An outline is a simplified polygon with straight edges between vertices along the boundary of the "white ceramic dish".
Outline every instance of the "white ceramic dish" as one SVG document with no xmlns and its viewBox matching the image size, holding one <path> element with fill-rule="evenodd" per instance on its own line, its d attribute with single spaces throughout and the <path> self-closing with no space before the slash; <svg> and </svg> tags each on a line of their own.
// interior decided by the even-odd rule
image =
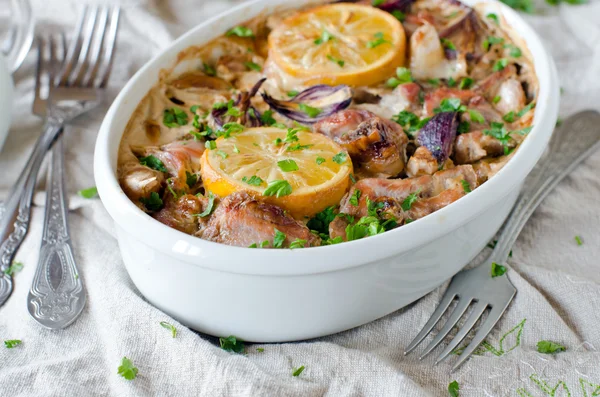
<svg viewBox="0 0 600 397">
<path fill-rule="evenodd" d="M 11 113 L 14 90 L 13 83 L 6 58 L 0 52 L 0 151 L 1 151 L 8 134 L 11 121 Z"/>
<path fill-rule="evenodd" d="M 523 181 L 542 154 L 553 131 L 558 111 L 559 86 L 553 62 L 532 29 L 511 9 L 497 2 L 484 2 L 485 11 L 504 15 L 507 22 L 525 41 L 533 57 L 540 84 L 534 127 L 516 155 L 494 178 L 457 202 L 420 220 L 387 233 L 349 243 L 299 250 L 255 250 L 212 243 L 174 230 L 149 217 L 131 202 L 121 189 L 116 178 L 117 152 L 125 126 L 138 103 L 157 80 L 159 70 L 171 66 L 179 52 L 191 45 L 198 45 L 222 34 L 229 28 L 276 7 L 296 7 L 309 1 L 256 0 L 245 3 L 201 24 L 180 38 L 140 70 L 123 89 L 112 105 L 101 127 L 95 151 L 95 178 L 102 201 L 115 222 L 119 244 L 127 270 L 141 293 L 152 303 L 187 326 L 212 335 L 235 335 L 245 340 L 260 342 L 276 342 L 313 338 L 345 330 L 371 321 L 397 310 L 421 297 L 451 277 L 480 252 L 497 231 L 513 206 Z M 474 0 L 464 0 L 468 4 L 480 3 Z"/>
</svg>

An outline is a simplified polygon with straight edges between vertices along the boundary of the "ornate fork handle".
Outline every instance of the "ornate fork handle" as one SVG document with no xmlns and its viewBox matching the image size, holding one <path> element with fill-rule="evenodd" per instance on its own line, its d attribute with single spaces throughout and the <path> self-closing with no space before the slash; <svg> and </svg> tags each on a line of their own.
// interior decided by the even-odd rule
<svg viewBox="0 0 600 397">
<path fill-rule="evenodd" d="M 501 234 L 490 259 L 498 263 L 505 262 L 518 236 L 528 220 L 541 202 L 553 189 L 558 183 L 574 170 L 578 165 L 595 151 L 600 149 L 600 113 L 593 111 L 584 111 L 568 119 L 554 134 L 549 147 L 549 151 L 546 155 L 538 164 L 530 176 L 526 181 L 526 185 Z"/>
<path fill-rule="evenodd" d="M 31 289 L 28 296 L 28 309 L 33 318 L 44 326 L 53 329 L 58 329 L 66 327 L 76 319 L 84 307 L 86 299 L 84 288 L 73 256 L 67 218 L 67 207 L 64 182 L 63 140 L 60 136 L 52 148 L 51 157 L 51 166 L 48 176 L 45 221 L 39 260 Z"/>
<path fill-rule="evenodd" d="M 62 129 L 62 121 L 52 119 L 47 121 L 42 135 L 37 142 L 26 166 L 19 177 L 19 181 L 12 190 L 4 204 L 0 224 L 0 275 L 0 307 L 4 304 L 12 292 L 13 287 L 12 277 L 4 272 L 10 267 L 18 249 L 22 243 L 28 231 L 30 220 L 31 203 L 36 184 L 39 171 L 45 155 L 53 141 Z"/>
</svg>

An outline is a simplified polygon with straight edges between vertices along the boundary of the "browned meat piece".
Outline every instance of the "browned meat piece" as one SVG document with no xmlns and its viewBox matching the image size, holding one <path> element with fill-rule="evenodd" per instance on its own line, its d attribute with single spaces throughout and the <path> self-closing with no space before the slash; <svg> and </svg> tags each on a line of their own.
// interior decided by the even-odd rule
<svg viewBox="0 0 600 397">
<path fill-rule="evenodd" d="M 382 96 L 379 105 L 384 108 L 389 110 L 390 117 L 399 113 L 400 111 L 405 110 L 418 114 L 420 114 L 422 110 L 422 106 L 420 102 L 419 96 L 421 92 L 421 87 L 415 83 L 406 83 L 398 86 L 390 93 Z"/>
<path fill-rule="evenodd" d="M 197 232 L 198 228 L 198 214 L 202 213 L 207 203 L 207 200 L 190 194 L 187 194 L 175 199 L 171 196 L 166 197 L 164 207 L 152 216 L 158 221 L 168 226 L 188 234 L 193 234 Z"/>
<path fill-rule="evenodd" d="M 488 159 L 483 159 L 473 164 L 473 167 L 477 175 L 478 183 L 481 184 L 485 182 L 491 178 L 501 170 L 504 166 L 514 155 L 517 151 L 513 151 L 512 153 L 506 156 L 501 156 L 496 158 Z"/>
<path fill-rule="evenodd" d="M 474 90 L 482 95 L 489 101 L 496 97 L 500 98 L 494 106 L 501 115 L 506 114 L 512 111 L 517 112 L 525 107 L 526 99 L 526 95 L 521 83 L 517 77 L 515 65 L 510 65 L 500 71 L 494 72 L 478 84 Z"/>
<path fill-rule="evenodd" d="M 385 203 L 377 211 L 379 216 L 386 219 L 393 217 L 399 224 L 408 219 L 415 220 L 436 211 L 466 195 L 462 181 L 466 181 L 472 190 L 478 186 L 477 176 L 471 165 L 464 165 L 437 172 L 432 176 L 427 175 L 415 178 L 403 179 L 391 179 L 369 178 L 358 181 L 341 203 L 340 212 L 351 215 L 357 219 L 370 214 L 367 202 L 367 198 L 374 203 L 381 202 Z M 343 218 L 337 218 L 330 225 L 330 235 L 334 238 L 338 236 L 345 238 L 345 228 L 348 222 Z M 413 193 L 418 195 L 418 200 L 407 210 L 402 209 L 402 204 L 407 197 Z M 351 205 L 350 200 L 356 190 L 360 190 L 361 194 L 357 206 Z"/>
<path fill-rule="evenodd" d="M 139 202 L 140 198 L 148 198 L 152 192 L 159 193 L 164 179 L 164 174 L 160 172 L 141 165 L 139 165 L 127 170 L 124 174 L 120 176 L 120 183 L 126 195 L 134 202 Z"/>
<path fill-rule="evenodd" d="M 211 217 L 207 227 L 198 233 L 199 237 L 212 241 L 235 246 L 247 247 L 254 243 L 259 244 L 264 241 L 269 241 L 269 247 L 272 247 L 276 229 L 285 234 L 286 239 L 282 247 L 287 247 L 296 239 L 306 240 L 306 247 L 320 245 L 320 238 L 311 233 L 309 229 L 302 223 L 295 220 L 280 208 L 274 205 L 263 202 L 254 198 L 245 192 L 236 192 L 226 197 L 217 208 Z"/>
<path fill-rule="evenodd" d="M 486 129 L 489 129 L 492 122 L 500 122 L 504 123 L 502 116 L 484 97 L 477 95 L 468 102 L 468 109 L 471 110 L 476 111 L 481 114 L 485 121 L 482 123 L 472 120 L 469 112 L 462 113 L 461 117 L 461 121 L 465 121 L 469 122 L 469 131 L 474 131 Z"/>
<path fill-rule="evenodd" d="M 461 103 L 466 105 L 476 94 L 474 91 L 468 90 L 464 90 L 442 87 L 434 91 L 430 92 L 425 95 L 425 111 L 428 116 L 433 115 L 435 108 L 439 107 L 442 100 L 448 98 L 456 98 L 461 100 Z"/>
<path fill-rule="evenodd" d="M 470 10 L 465 14 L 463 18 L 457 19 L 456 22 L 446 28 L 440 32 L 440 37 L 445 39 L 451 41 L 458 51 L 465 53 L 469 53 L 473 54 L 480 51 L 481 46 L 476 46 L 478 35 L 478 33 L 484 33 L 474 10 Z"/>
<path fill-rule="evenodd" d="M 359 174 L 363 177 L 388 177 L 398 175 L 404 168 L 406 157 L 406 146 L 409 140 L 399 125 L 389 120 L 381 118 L 366 110 L 348 109 L 339 112 L 315 124 L 314 131 L 329 137 L 348 151 Z"/>
<path fill-rule="evenodd" d="M 177 89 L 204 88 L 220 91 L 226 91 L 232 89 L 232 86 L 224 80 L 217 77 L 209 76 L 200 71 L 193 71 L 184 73 L 173 80 L 168 84 Z"/>
<path fill-rule="evenodd" d="M 199 161 L 205 149 L 204 142 L 193 140 L 180 140 L 158 147 L 131 148 L 138 157 L 153 155 L 163 162 L 169 174 L 177 178 L 185 180 L 186 176 L 186 172 L 194 173 L 199 170 Z"/>
<path fill-rule="evenodd" d="M 439 166 L 438 162 L 427 148 L 423 146 L 419 146 L 416 150 L 414 154 L 409 159 L 406 169 L 406 173 L 410 178 L 425 175 L 433 175 L 437 171 Z"/>
<path fill-rule="evenodd" d="M 497 156 L 503 153 L 503 144 L 496 139 L 490 136 L 484 134 L 480 131 L 471 132 L 462 134 L 457 137 L 454 148 L 454 157 L 457 164 L 466 164 L 475 162 L 487 156 Z"/>
</svg>

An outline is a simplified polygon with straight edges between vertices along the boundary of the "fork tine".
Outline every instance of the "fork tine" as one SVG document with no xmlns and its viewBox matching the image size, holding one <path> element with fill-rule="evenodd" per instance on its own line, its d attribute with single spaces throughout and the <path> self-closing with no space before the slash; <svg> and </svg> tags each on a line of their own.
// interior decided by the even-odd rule
<svg viewBox="0 0 600 397">
<path fill-rule="evenodd" d="M 53 86 L 54 78 L 57 72 L 56 69 L 56 63 L 57 59 L 56 50 L 56 45 L 52 35 L 48 35 L 47 40 L 48 44 L 49 62 L 48 72 L 49 80 L 49 87 Z"/>
<path fill-rule="evenodd" d="M 454 371 L 463 364 L 483 341 L 491 331 L 496 324 L 502 316 L 512 299 L 503 306 L 497 307 L 492 308 L 487 318 L 482 325 L 475 335 L 473 339 L 466 348 L 461 354 L 459 359 L 452 369 Z"/>
<path fill-rule="evenodd" d="M 112 65 L 116 46 L 116 42 L 120 18 L 120 7 L 119 6 L 113 8 L 110 14 L 110 27 L 106 39 L 106 43 L 100 74 L 100 83 L 98 87 L 102 88 L 106 87 L 112 69 Z"/>
<path fill-rule="evenodd" d="M 13 26 L 10 30 L 8 34 L 8 37 L 2 42 L 0 47 L 0 51 L 6 54 L 10 53 L 16 41 L 17 33 L 17 27 Z"/>
<path fill-rule="evenodd" d="M 108 18 L 108 7 L 101 7 L 96 29 L 97 34 L 93 42 L 93 46 L 90 52 L 90 58 L 88 64 L 87 72 L 81 81 L 82 85 L 88 87 L 92 87 L 95 80 L 96 74 L 100 64 L 100 57 L 107 26 Z"/>
<path fill-rule="evenodd" d="M 438 346 L 458 322 L 468 308 L 472 301 L 470 297 L 469 299 L 459 299 L 456 306 L 451 315 L 442 328 L 435 337 L 426 348 L 419 358 L 422 359 Z"/>
<path fill-rule="evenodd" d="M 405 350 L 403 355 L 406 355 L 416 348 L 422 341 L 431 331 L 446 311 L 455 297 L 457 296 L 449 287 L 438 306 L 427 322 L 423 327 L 419 333 L 413 340 Z"/>
<path fill-rule="evenodd" d="M 81 37 L 85 21 L 86 21 L 89 7 L 85 6 L 83 11 L 80 15 L 79 19 L 76 26 L 75 32 L 76 32 L 72 39 L 68 49 L 65 61 L 61 71 L 59 75 L 59 85 L 67 85 L 69 76 L 71 71 L 72 71 L 79 56 L 81 45 Z"/>
<path fill-rule="evenodd" d="M 480 302 L 475 305 L 475 306 L 472 312 L 466 321 L 463 325 L 461 329 L 436 360 L 435 365 L 439 364 L 442 361 L 457 347 L 468 334 L 474 326 L 477 321 L 488 307 L 488 303 Z"/>
<path fill-rule="evenodd" d="M 35 78 L 35 83 L 34 94 L 36 99 L 40 97 L 41 85 L 41 77 L 43 65 L 43 54 L 44 40 L 39 36 L 36 37 L 37 47 L 37 58 Z"/>
<path fill-rule="evenodd" d="M 89 12 L 89 14 L 84 24 L 85 25 L 83 35 L 80 36 L 81 42 L 81 47 L 78 55 L 77 62 L 73 71 L 70 75 L 68 80 L 68 84 L 71 85 L 79 84 L 83 78 L 88 67 L 88 62 L 87 60 L 89 52 L 94 36 L 98 13 L 98 7 L 93 7 Z"/>
</svg>

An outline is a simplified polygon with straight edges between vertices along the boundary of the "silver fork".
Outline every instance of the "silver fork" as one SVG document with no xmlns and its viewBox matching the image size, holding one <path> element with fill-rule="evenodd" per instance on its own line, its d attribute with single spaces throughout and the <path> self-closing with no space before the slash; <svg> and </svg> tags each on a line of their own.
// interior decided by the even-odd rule
<svg viewBox="0 0 600 397">
<path fill-rule="evenodd" d="M 454 277 L 435 311 L 419 333 L 406 349 L 404 355 L 410 353 L 428 336 L 455 299 L 457 303 L 445 324 L 425 349 L 419 359 L 424 357 L 437 347 L 456 325 L 473 303 L 474 307 L 457 334 L 437 358 L 436 365 L 456 349 L 482 316 L 489 309 L 487 316 L 481 323 L 472 340 L 462 352 L 452 371 L 464 363 L 491 331 L 501 317 L 516 294 L 516 289 L 505 274 L 498 277 L 491 277 L 491 263 L 505 264 L 514 243 L 527 221 L 542 201 L 559 182 L 570 173 L 584 160 L 600 148 L 600 113 L 593 111 L 584 111 L 570 117 L 555 131 L 547 153 L 532 172 L 508 219 L 490 256 L 482 265 L 459 273 Z"/>
<path fill-rule="evenodd" d="M 112 64 L 120 14 L 119 7 L 86 7 L 78 22 L 74 38 L 67 52 L 64 64 L 54 80 L 50 95 L 46 103 L 46 120 L 43 134 L 38 140 L 27 164 L 5 203 L 5 214 L 0 221 L 0 274 L 0 306 L 4 303 L 12 292 L 12 278 L 5 273 L 27 232 L 30 219 L 30 206 L 36 178 L 43 159 L 51 144 L 59 135 L 64 125 L 80 115 L 96 107 L 103 101 Z"/>
</svg>

